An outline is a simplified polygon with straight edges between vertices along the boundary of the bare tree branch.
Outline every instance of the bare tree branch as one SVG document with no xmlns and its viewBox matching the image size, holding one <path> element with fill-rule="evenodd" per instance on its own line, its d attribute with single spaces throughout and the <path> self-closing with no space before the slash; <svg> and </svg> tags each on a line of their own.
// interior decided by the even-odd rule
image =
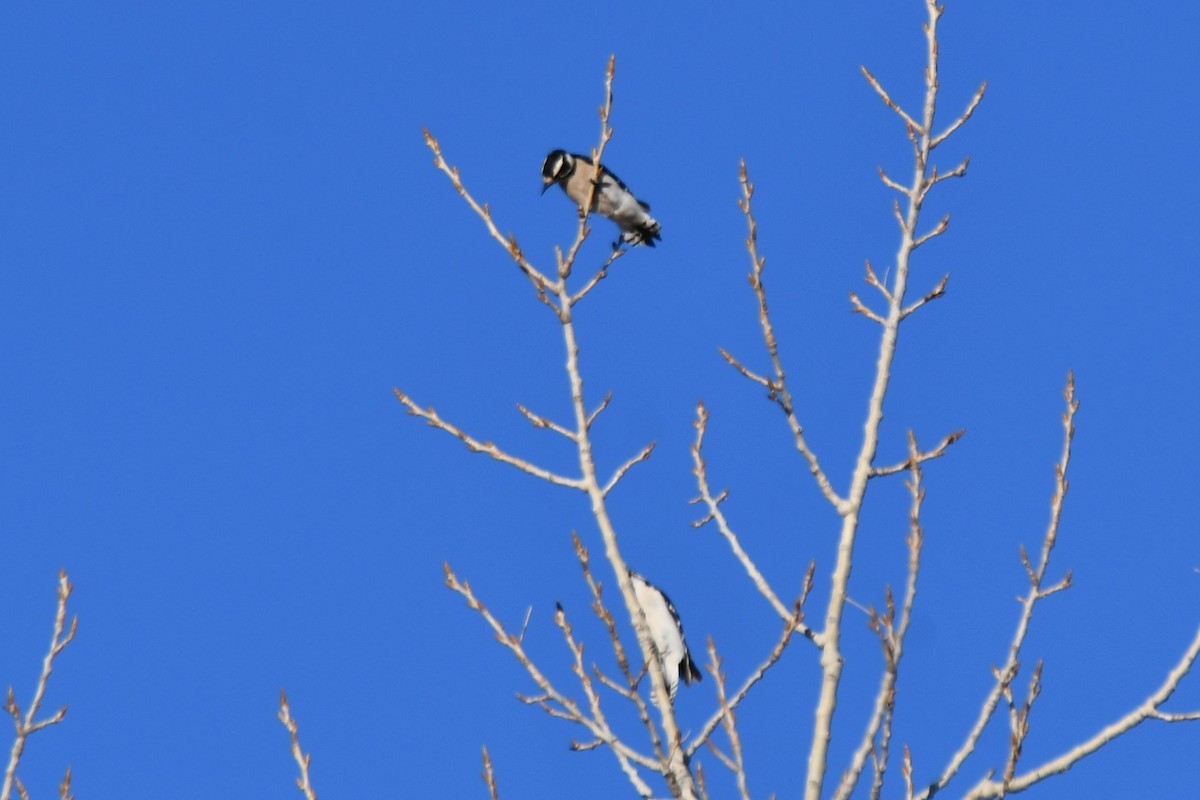
<svg viewBox="0 0 1200 800">
<path fill-rule="evenodd" d="M 851 291 L 849 294 L 852 304 L 854 312 L 860 314 L 881 325 L 886 324 L 885 320 L 877 314 L 869 309 L 860 299 L 855 292 Z"/>
<path fill-rule="evenodd" d="M 923 128 L 914 119 L 895 102 L 874 76 L 864 65 L 860 67 L 864 76 L 889 108 L 902 118 L 911 136 L 915 133 L 923 133 Z M 898 190 L 907 194 L 909 190 L 896 186 Z"/>
<path fill-rule="evenodd" d="M 1069 484 L 1066 479 L 1075 427 L 1073 422 L 1080 403 L 1075 399 L 1073 374 L 1069 373 L 1064 394 L 1066 409 L 1063 415 L 1064 439 L 1060 460 L 1055 466 L 1056 486 L 1051 502 L 1051 516 L 1043 540 L 1040 558 L 1037 567 L 1032 566 L 1022 548 L 1022 561 L 1026 566 L 1031 589 L 1024 599 L 1016 631 L 1009 646 L 1008 656 L 1003 667 L 993 669 L 996 680 L 984 703 L 972 728 L 961 746 L 938 778 L 917 795 L 918 800 L 925 800 L 946 786 L 975 748 L 1002 697 L 1008 692 L 1019 667 L 1019 658 L 1037 601 L 1069 585 L 1069 577 L 1048 592 L 1042 589 L 1051 554 L 1057 539 L 1062 510 Z"/>
<path fill-rule="evenodd" d="M 1198 628 L 1192 642 L 1156 691 L 1137 707 L 1077 746 L 1025 773 L 1011 777 L 1006 783 L 984 778 L 964 796 L 969 800 L 998 797 L 1022 791 L 1047 778 L 1065 772 L 1081 760 L 1149 719 L 1171 722 L 1200 720 L 1200 710 L 1181 713 L 1162 712 L 1161 707 L 1173 694 L 1181 681 L 1190 671 L 1200 653 L 1200 628 Z"/>
<path fill-rule="evenodd" d="M 944 455 L 948 447 L 958 441 L 965 433 L 965 429 L 959 429 L 946 436 L 931 450 L 918 452 L 915 456 L 918 464 L 938 458 Z M 910 459 L 904 462 L 884 467 L 873 467 L 870 473 L 871 477 L 887 476 L 911 469 L 913 455 L 910 454 Z"/>
<path fill-rule="evenodd" d="M 714 684 L 721 710 L 722 726 L 729 740 L 732 757 L 726 758 L 709 740 L 708 745 L 723 763 L 734 773 L 740 797 L 744 800 L 750 800 L 740 737 L 737 730 L 735 711 L 730 707 L 725 688 L 725 675 L 722 670 L 722 661 L 717 653 L 713 640 L 709 636 L 707 643 L 710 662 L 708 670 L 714 679 Z"/>
<path fill-rule="evenodd" d="M 649 458 L 655 446 L 655 442 L 650 442 L 641 451 L 621 465 L 614 473 L 608 482 L 602 489 L 602 493 L 606 496 L 611 492 L 628 471 L 633 466 Z"/>
<path fill-rule="evenodd" d="M 864 280 L 870 285 L 877 289 L 889 305 L 892 303 L 892 294 L 884 284 L 877 276 L 869 259 L 865 261 L 865 270 L 866 272 Z"/>
<path fill-rule="evenodd" d="M 576 442 L 576 434 L 569 430 L 545 417 L 536 414 L 520 403 L 515 404 L 519 411 L 530 423 L 536 427 L 551 430 L 563 436 L 572 442 Z"/>
<path fill-rule="evenodd" d="M 778 404 L 787 416 L 797 451 L 803 456 L 824 497 L 841 513 L 844 509 L 845 502 L 837 493 L 819 464 L 819 460 L 806 441 L 803 428 L 795 411 L 792 396 L 787 387 L 785 373 L 778 352 L 778 344 L 769 314 L 765 287 L 762 278 L 766 259 L 759 256 L 757 249 L 757 224 L 751 207 L 754 185 L 750 182 L 744 159 L 739 166 L 739 178 L 742 189 L 742 197 L 739 201 L 739 205 L 747 221 L 748 231 L 746 245 L 752 266 L 749 280 L 758 302 L 758 313 L 765 344 L 772 362 L 775 377 L 769 380 L 750 372 L 725 351 L 721 351 L 727 360 L 745 376 L 763 385 L 768 389 L 769 397 Z"/>
<path fill-rule="evenodd" d="M 738 691 L 701 727 L 700 731 L 692 740 L 686 749 L 686 755 L 690 758 L 710 737 L 718 725 L 722 723 L 725 713 L 736 709 L 752 688 L 762 679 L 765 674 L 779 659 L 792 638 L 802 617 L 801 608 L 811 586 L 812 567 L 810 567 L 804 593 L 796 602 L 793 617 L 785 624 L 779 640 L 771 652 L 755 671 L 749 676 Z"/>
<path fill-rule="evenodd" d="M 878 798 L 887 766 L 891 726 L 904 641 L 911 619 L 913 605 L 915 601 L 924 534 L 920 521 L 920 512 L 924 497 L 920 452 L 913 432 L 908 432 L 910 480 L 906 483 L 912 498 L 909 515 L 909 532 L 906 538 L 909 553 L 905 593 L 898 618 L 889 588 L 886 595 L 886 611 L 881 617 L 872 610 L 870 616 L 872 628 L 880 639 L 884 656 L 884 668 L 874 707 L 861 741 L 834 796 L 835 800 L 846 800 L 853 793 L 869 755 L 875 755 L 875 774 L 871 792 L 872 799 Z"/>
<path fill-rule="evenodd" d="M 25 797 L 25 790 L 15 775 L 29 736 L 33 733 L 61 722 L 67 711 L 67 706 L 63 706 L 50 716 L 39 720 L 35 719 L 40 711 L 56 658 L 71 642 L 76 634 L 78 618 L 73 616 L 69 625 L 66 624 L 67 603 L 73 588 L 64 569 L 59 571 L 57 591 L 57 605 L 50 646 L 43 660 L 42 669 L 37 681 L 33 697 L 23 716 L 16 702 L 12 687 L 8 688 L 4 710 L 13 717 L 15 734 L 0 793 L 0 800 L 9 800 L 15 784 L 21 797 Z M 69 777 L 66 782 L 69 790 Z"/>
<path fill-rule="evenodd" d="M 298 724 L 291 715 L 285 691 L 281 689 L 280 694 L 280 709 L 277 716 L 288 731 L 291 744 L 291 752 L 300 770 L 300 775 L 296 780 L 297 786 L 308 800 L 318 800 L 315 790 L 311 784 L 309 774 L 311 755 L 303 753 L 298 736 Z"/>
<path fill-rule="evenodd" d="M 623 249 L 613 249 L 605 261 L 598 270 L 580 290 L 574 294 L 570 296 L 569 303 L 572 307 L 585 298 L 596 286 L 601 281 L 607 277 L 609 267 L 619 258 L 629 251 Z"/>
<path fill-rule="evenodd" d="M 634 764 L 658 771 L 660 767 L 660 761 L 637 752 L 624 743 L 609 727 L 603 715 L 597 715 L 599 702 L 591 691 L 586 673 L 578 669 L 590 700 L 594 702 L 592 715 L 584 712 L 573 698 L 560 692 L 527 654 L 519 638 L 509 633 L 505 628 L 475 595 L 468 582 L 459 580 L 448 564 L 444 564 L 446 585 L 465 598 L 469 607 L 479 613 L 493 630 L 498 641 L 511 652 L 543 693 L 536 696 L 522 696 L 523 702 L 540 705 L 549 715 L 583 726 L 596 739 L 604 743 L 617 760 L 618 764 L 642 797 L 650 797 L 653 793 L 641 778 Z M 577 659 L 582 659 L 582 646 L 575 643 L 569 634 L 569 626 L 560 625 L 568 636 L 568 644 L 574 652 L 578 647 Z M 556 618 L 565 621 L 560 608 Z"/>
<path fill-rule="evenodd" d="M 646 669 L 634 676 L 612 614 L 603 601 L 601 585 L 594 579 L 590 567 L 590 556 L 577 534 L 573 532 L 572 538 L 576 553 L 586 582 L 593 596 L 592 610 L 604 624 L 608 633 L 619 668 L 626 682 L 626 687 L 619 687 L 613 682 L 604 682 L 636 706 L 640 721 L 645 727 L 657 758 L 661 761 L 665 756 L 658 730 L 651 717 L 647 706 L 637 688 Z"/>
<path fill-rule="evenodd" d="M 481 775 L 489 792 L 489 796 L 491 800 L 498 800 L 499 797 L 493 767 L 487 747 L 485 745 L 482 749 L 482 757 L 484 770 Z"/>
<path fill-rule="evenodd" d="M 445 161 L 438 141 L 427 129 L 423 129 L 426 144 L 434 154 L 434 164 L 449 177 L 454 187 L 484 222 L 491 236 L 502 246 L 536 290 L 539 299 L 553 310 L 557 311 L 547 297 L 546 290 L 556 282 L 552 281 L 527 260 L 513 235 L 503 235 L 495 225 L 488 205 L 478 203 L 463 184 L 457 167 L 452 167 Z"/>
<path fill-rule="evenodd" d="M 394 388 L 394 394 L 407 409 L 409 414 L 423 419 L 431 426 L 447 432 L 462 441 L 470 451 L 487 454 L 497 461 L 511 465 L 529 474 L 554 484 L 576 489 L 583 490 L 585 486 L 581 480 L 562 476 L 537 466 L 528 461 L 509 454 L 490 442 L 481 442 L 453 424 L 442 419 L 432 407 L 422 408 L 406 394 Z"/>
<path fill-rule="evenodd" d="M 896 349 L 899 326 L 902 320 L 912 254 L 920 241 L 916 235 L 924 197 L 935 182 L 928 169 L 938 88 L 938 59 L 937 24 L 943 10 L 935 0 L 926 0 L 927 22 L 925 26 L 927 59 L 925 73 L 925 95 L 920 124 L 896 103 L 865 66 L 862 73 L 887 105 L 902 118 L 914 152 L 913 179 L 905 195 L 907 208 L 902 213 L 897 201 L 895 208 L 901 231 L 901 239 L 888 298 L 888 309 L 882 329 L 874 382 L 869 402 L 863 437 L 847 495 L 839 506 L 842 521 L 824 628 L 820 633 L 825 637 L 821 663 L 823 673 L 808 761 L 805 800 L 820 800 L 824 785 L 834 716 L 844 661 L 841 649 L 842 618 L 848 595 L 848 586 L 854 555 L 860 514 L 877 452 L 885 399 Z"/>
<path fill-rule="evenodd" d="M 946 274 L 933 289 L 925 295 L 919 300 L 907 307 L 901 313 L 901 319 L 906 318 L 922 306 L 931 301 L 944 296 L 949 274 Z"/>
<path fill-rule="evenodd" d="M 58 789 L 60 800 L 74 800 L 74 796 L 71 790 L 71 781 L 72 775 L 70 765 L 66 769 L 62 782 L 59 784 Z"/>
<path fill-rule="evenodd" d="M 982 100 L 987 87 L 987 81 L 983 81 L 972 97 L 963 113 L 942 133 L 934 138 L 931 142 L 931 149 L 938 146 L 970 119 Z"/>
<path fill-rule="evenodd" d="M 914 250 L 924 244 L 928 241 L 944 233 L 947 229 L 950 218 L 950 214 L 946 214 L 932 230 L 914 239 L 912 246 Z M 933 179 L 936 183 L 936 174 Z"/>
<path fill-rule="evenodd" d="M 723 491 L 719 497 L 713 497 L 707 480 L 706 465 L 702 453 L 703 442 L 709 416 L 702 402 L 697 404 L 697 417 L 694 424 L 697 431 L 696 439 L 691 449 L 693 460 L 693 473 L 697 479 L 700 495 L 692 503 L 703 502 L 709 512 L 704 518 L 693 523 L 693 527 L 699 528 L 710 521 L 716 521 L 720 534 L 725 538 L 734 554 L 760 592 L 784 621 L 791 621 L 795 613 L 783 604 L 753 561 L 743 548 L 720 508 L 720 504 L 728 494 Z M 801 622 L 795 629 L 808 639 L 814 639 L 814 632 Z"/>
</svg>

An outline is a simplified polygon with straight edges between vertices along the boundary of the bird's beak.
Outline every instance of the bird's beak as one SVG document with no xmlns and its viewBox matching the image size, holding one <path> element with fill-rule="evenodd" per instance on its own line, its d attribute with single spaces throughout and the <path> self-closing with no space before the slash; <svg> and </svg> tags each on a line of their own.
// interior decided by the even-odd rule
<svg viewBox="0 0 1200 800">
<path fill-rule="evenodd" d="M 545 191 L 553 184 L 553 181 L 545 180 L 540 195 L 544 195 Z"/>
</svg>

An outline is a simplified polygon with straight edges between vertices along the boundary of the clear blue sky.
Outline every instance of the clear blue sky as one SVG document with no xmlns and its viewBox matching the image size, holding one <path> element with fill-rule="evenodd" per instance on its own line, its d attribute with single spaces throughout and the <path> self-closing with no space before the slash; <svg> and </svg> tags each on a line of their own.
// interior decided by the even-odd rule
<svg viewBox="0 0 1200 800">
<path fill-rule="evenodd" d="M 781 345 L 813 443 L 844 490 L 861 427 L 876 348 L 875 326 L 847 311 L 867 257 L 883 270 L 898 240 L 877 165 L 907 176 L 909 149 L 901 128 L 858 73 L 864 63 L 906 104 L 920 96 L 921 3 L 645 5 L 214 2 L 4 3 L 0 11 L 0 538 L 4 580 L 0 677 L 26 703 L 50 632 L 56 570 L 70 570 L 81 632 L 60 662 L 46 703 L 71 705 L 66 722 L 31 739 L 22 774 L 35 797 L 48 797 L 69 762 L 79 797 L 297 797 L 285 733 L 275 718 L 277 689 L 287 686 L 321 796 L 483 798 L 478 747 L 491 747 L 504 799 L 627 797 L 628 785 L 606 753 L 568 753 L 575 730 L 512 698 L 533 685 L 441 578 L 447 559 L 509 625 L 533 610 L 526 641 L 544 667 L 569 686 L 567 655 L 550 617 L 559 599 L 588 638 L 591 657 L 607 659 L 568 541 L 572 528 L 600 552 L 585 499 L 487 460 L 403 414 L 390 389 L 396 385 L 478 435 L 564 470 L 572 453 L 519 418 L 514 402 L 562 419 L 569 407 L 559 329 L 430 160 L 420 129 L 429 126 L 472 189 L 540 266 L 573 234 L 575 215 L 559 192 L 537 195 L 545 152 L 594 146 L 605 59 L 617 53 L 615 136 L 605 160 L 655 208 L 664 241 L 626 257 L 578 315 L 589 398 L 616 395 L 596 434 L 600 463 L 614 466 L 653 438 L 659 447 L 612 497 L 627 559 L 671 592 L 696 650 L 712 634 L 737 681 L 772 643 L 778 625 L 711 529 L 691 530 L 693 403 L 709 404 L 711 480 L 733 491 L 726 512 L 768 574 L 788 594 L 812 557 L 827 580 L 838 525 L 792 451 L 782 415 L 717 356 L 718 345 L 763 365 L 737 205 L 737 158 L 749 162 Z M 971 172 L 930 201 L 929 218 L 952 211 L 950 233 L 917 255 L 914 291 L 950 272 L 949 293 L 903 328 L 880 458 L 899 460 L 909 426 L 927 443 L 961 426 L 967 437 L 927 471 L 927 558 L 906 661 L 894 744 L 912 746 L 919 779 L 933 777 L 963 737 L 1010 638 L 1024 581 L 1017 546 L 1039 542 L 1048 514 L 1066 371 L 1075 369 L 1081 401 L 1070 497 L 1051 575 L 1073 568 L 1076 586 L 1039 609 L 1026 656 L 1048 660 L 1025 763 L 1051 756 L 1142 702 L 1190 640 L 1200 615 L 1196 509 L 1198 166 L 1196 7 L 1074 3 L 950 3 L 942 23 L 942 111 L 957 113 L 981 79 L 991 86 L 980 112 L 941 157 L 947 167 L 969 153 Z M 800 641 L 741 715 L 753 793 L 799 797 L 818 670 L 815 651 Z M 1187 797 L 1194 793 L 1200 728 L 1151 723 L 1030 797 Z M 879 604 L 884 582 L 901 583 L 906 499 L 900 478 L 873 485 L 851 596 Z M 852 612 L 843 711 L 831 769 L 839 773 L 875 683 L 879 646 Z M 699 726 L 713 705 L 710 681 L 679 693 L 684 728 Z M 956 789 L 1002 763 L 1005 734 L 997 728 Z M 1193 675 L 1171 707 L 1200 708 L 1200 675 Z M 584 261 L 600 259 L 614 230 L 601 220 Z"/>
</svg>

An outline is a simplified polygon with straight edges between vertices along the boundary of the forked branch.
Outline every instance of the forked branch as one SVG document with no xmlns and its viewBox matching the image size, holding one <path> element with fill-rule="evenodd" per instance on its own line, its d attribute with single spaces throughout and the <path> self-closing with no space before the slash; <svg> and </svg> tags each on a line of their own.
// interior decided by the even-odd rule
<svg viewBox="0 0 1200 800">
<path fill-rule="evenodd" d="M 472 452 L 483 453 L 502 463 L 513 466 L 522 471 L 553 484 L 580 490 L 585 488 L 581 480 L 560 475 L 540 467 L 526 460 L 507 453 L 491 442 L 480 441 L 452 423 L 442 419 L 433 407 L 423 408 L 404 393 L 394 388 L 394 394 L 406 408 L 409 414 L 425 420 L 430 426 L 446 432 L 458 439 Z M 575 438 L 566 430 L 562 431 L 570 438 Z"/>
<path fill-rule="evenodd" d="M 461 179 L 458 168 L 450 166 L 443 157 L 439 141 L 426 129 L 422 129 L 426 143 L 434 155 L 434 163 L 438 169 L 447 175 L 454 187 L 472 209 L 483 221 L 493 239 L 499 243 L 534 287 L 540 300 L 555 310 L 547 296 L 547 289 L 552 288 L 555 283 L 535 267 L 526 257 L 512 234 L 505 235 L 500 232 L 493 219 L 488 205 L 479 203 L 466 188 Z"/>
<path fill-rule="evenodd" d="M 43 660 L 42 669 L 36 684 L 32 700 L 23 715 L 16 701 L 12 687 L 8 688 L 4 709 L 13 719 L 15 734 L 0 793 L 0 800 L 9 800 L 15 784 L 21 796 L 25 794 L 16 773 L 29 736 L 38 731 L 59 723 L 64 719 L 67 709 L 65 705 L 48 717 L 37 719 L 57 657 L 72 641 L 76 633 L 78 618 L 72 617 L 70 624 L 66 625 L 67 603 L 73 588 L 65 571 L 60 569 L 57 590 L 57 606 L 50 646 Z M 69 788 L 69 770 L 65 785 Z"/>
<path fill-rule="evenodd" d="M 693 461 L 693 473 L 696 477 L 700 495 L 691 501 L 694 505 L 702 502 L 707 509 L 706 517 L 692 523 L 694 528 L 699 528 L 711 521 L 715 522 L 721 535 L 725 538 L 735 557 L 746 571 L 758 590 L 784 621 L 792 621 L 794 614 L 780 600 L 761 571 L 742 547 L 736 534 L 732 529 L 720 507 L 728 493 L 724 490 L 719 496 L 713 497 L 707 478 L 706 463 L 701 452 L 709 415 L 701 401 L 697 406 L 697 417 L 695 423 L 697 434 L 691 450 Z M 800 621 L 797 625 L 797 631 L 807 638 L 817 641 L 814 632 Z"/>
<path fill-rule="evenodd" d="M 757 224 L 751 205 L 754 190 L 743 159 L 739 165 L 739 178 L 742 190 L 739 205 L 747 221 L 746 247 L 751 263 L 750 283 L 758 302 L 758 315 L 765 345 L 771 360 L 774 377 L 769 379 L 752 372 L 724 350 L 722 354 L 741 374 L 767 388 L 769 398 L 778 404 L 787 417 L 797 451 L 803 456 L 823 496 L 840 514 L 845 512 L 845 500 L 838 495 L 821 466 L 817 456 L 808 443 L 794 406 L 792 395 L 788 388 L 785 374 L 778 350 L 777 338 L 770 318 L 765 287 L 762 278 L 766 260 L 757 251 Z"/>
<path fill-rule="evenodd" d="M 809 566 L 803 593 L 796 601 L 792 618 L 786 622 L 776 645 L 756 670 L 749 675 L 736 693 L 723 701 L 722 706 L 702 727 L 686 748 L 686 754 L 689 759 L 700 747 L 703 747 L 718 725 L 722 724 L 725 714 L 736 709 L 752 689 L 764 676 L 769 669 L 777 663 L 792 638 L 803 618 L 802 607 L 812 586 L 813 566 Z"/>
<path fill-rule="evenodd" d="M 1165 712 L 1161 707 L 1175 692 L 1180 682 L 1190 671 L 1200 653 L 1200 628 L 1198 628 L 1192 642 L 1156 691 L 1137 707 L 1121 718 L 1098 732 L 1086 741 L 1022 774 L 1013 776 L 1005 782 L 984 778 L 964 796 L 969 800 L 1001 797 L 1006 794 L 1020 792 L 1049 777 L 1065 772 L 1080 761 L 1147 720 L 1170 722 L 1200 721 L 1200 710 L 1184 712 Z"/>
<path fill-rule="evenodd" d="M 873 710 L 860 743 L 834 796 L 835 800 L 844 800 L 851 797 L 869 756 L 874 758 L 874 778 L 871 791 L 871 800 L 877 800 L 882 789 L 884 775 L 888 766 L 889 748 L 899 672 L 905 638 L 910 622 L 917 589 L 924 535 L 920 520 L 920 513 L 925 493 L 922 484 L 921 453 L 912 431 L 908 433 L 910 478 L 907 484 L 911 497 L 909 516 L 909 530 L 906 540 L 909 555 L 905 591 L 898 617 L 890 589 L 886 593 L 885 611 L 881 616 L 873 608 L 870 613 L 870 625 L 880 640 L 884 657 L 884 667 Z"/>
<path fill-rule="evenodd" d="M 849 487 L 839 508 L 842 518 L 824 628 L 819 632 L 824 638 L 821 662 L 823 676 L 815 714 L 807 768 L 805 800 L 818 800 L 823 796 L 833 724 L 844 661 L 841 649 L 841 637 L 861 511 L 869 482 L 874 475 L 886 394 L 890 383 L 898 339 L 899 326 L 903 320 L 912 258 L 916 248 L 944 229 L 939 225 L 923 238 L 917 234 L 923 202 L 931 188 L 938 182 L 935 170 L 930 170 L 931 137 L 939 88 L 937 25 L 943 11 L 935 0 L 926 0 L 927 21 L 924 26 L 926 42 L 925 93 L 920 120 L 901 107 L 868 69 L 862 68 L 865 78 L 888 107 L 902 119 L 913 153 L 913 181 L 905 188 L 883 173 L 884 183 L 896 190 L 905 201 L 903 209 L 898 198 L 894 198 L 893 209 L 901 235 L 890 287 L 884 287 L 870 269 L 867 280 L 879 285 L 887 301 L 887 313 L 870 312 L 868 318 L 882 318 L 878 356 L 862 437 Z"/>
<path fill-rule="evenodd" d="M 518 695 L 526 704 L 538 705 L 549 715 L 583 726 L 596 741 L 607 746 L 617 760 L 620 767 L 633 784 L 641 797 L 649 797 L 653 794 L 638 772 L 635 764 L 658 771 L 659 761 L 637 752 L 625 744 L 609 727 L 602 715 L 590 714 L 582 709 L 574 699 L 558 690 L 545 674 L 537 667 L 524 648 L 521 638 L 510 633 L 477 597 L 467 581 L 460 581 L 448 564 L 444 564 L 446 586 L 464 597 L 469 607 L 481 615 L 495 634 L 498 641 L 512 653 L 541 691 L 538 695 L 530 696 Z M 578 660 L 582 658 L 582 647 L 571 639 L 561 609 L 555 617 L 568 636 L 568 643 Z M 594 704 L 593 713 L 598 709 L 598 700 L 590 690 L 589 695 Z M 581 678 L 587 687 L 587 674 L 583 671 Z M 578 672 L 582 667 L 581 661 L 576 662 Z"/>
<path fill-rule="evenodd" d="M 946 786 L 974 750 L 1000 702 L 1011 690 L 1011 684 L 1019 671 L 1021 651 L 1038 601 L 1053 593 L 1069 586 L 1069 576 L 1048 589 L 1044 585 L 1051 555 L 1057 539 L 1061 516 L 1069 484 L 1066 478 L 1075 428 L 1074 419 L 1080 404 L 1075 397 L 1073 374 L 1069 373 L 1064 394 L 1066 408 L 1063 414 L 1064 438 L 1060 459 L 1055 466 L 1055 488 L 1051 501 L 1051 514 L 1043 539 L 1039 558 L 1036 564 L 1031 563 L 1022 547 L 1021 558 L 1026 567 L 1030 588 L 1025 597 L 1021 599 L 1021 609 L 1016 630 L 1008 648 L 1007 658 L 1003 666 L 993 668 L 995 681 L 981 708 L 974 724 L 962 744 L 940 776 L 917 795 L 918 800 L 925 800 Z"/>
</svg>

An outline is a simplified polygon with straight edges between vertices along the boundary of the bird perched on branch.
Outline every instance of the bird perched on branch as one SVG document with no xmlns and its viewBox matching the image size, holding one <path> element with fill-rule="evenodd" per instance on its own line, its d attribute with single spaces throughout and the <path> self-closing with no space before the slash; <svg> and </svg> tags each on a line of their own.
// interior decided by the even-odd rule
<svg viewBox="0 0 1200 800">
<path fill-rule="evenodd" d="M 639 574 L 631 571 L 630 575 L 636 598 L 643 612 L 662 667 L 669 697 L 674 703 L 680 677 L 688 685 L 702 680 L 702 675 L 693 661 L 685 641 L 683 627 L 677 611 L 668 597 Z"/>
<path fill-rule="evenodd" d="M 653 247 L 660 236 L 661 225 L 648 213 L 651 206 L 639 200 L 620 179 L 602 164 L 592 194 L 592 185 L 595 167 L 591 157 L 555 150 L 549 153 L 542 167 L 543 193 L 553 184 L 559 184 L 567 196 L 581 207 L 588 202 L 589 192 L 592 197 L 591 210 L 616 223 L 621 230 L 620 240 L 613 245 L 618 248 L 621 240 L 633 245 L 646 245 Z"/>
</svg>

